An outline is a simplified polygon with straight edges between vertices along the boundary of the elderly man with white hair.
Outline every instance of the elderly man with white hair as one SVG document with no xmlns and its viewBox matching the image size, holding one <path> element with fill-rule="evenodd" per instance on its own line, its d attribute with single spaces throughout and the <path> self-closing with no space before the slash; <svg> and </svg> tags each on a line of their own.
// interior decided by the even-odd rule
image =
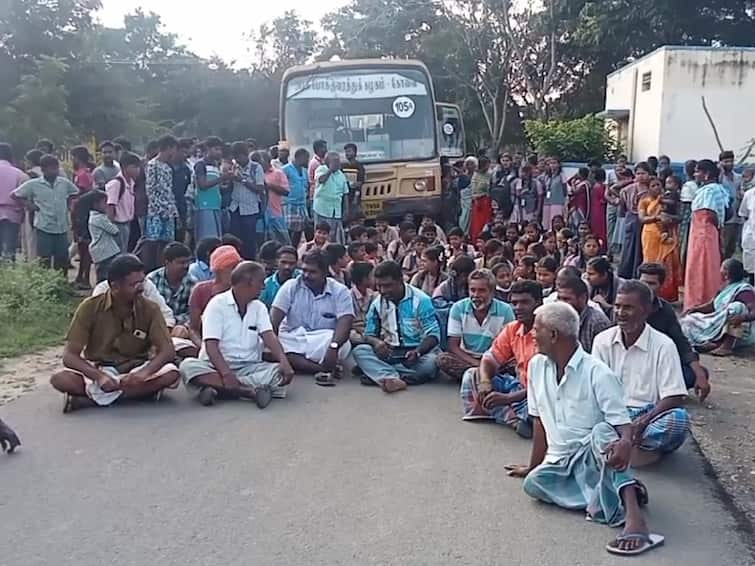
<svg viewBox="0 0 755 566">
<path fill-rule="evenodd" d="M 573 510 L 586 510 L 588 520 L 613 526 L 624 524 L 623 532 L 605 547 L 613 554 L 632 555 L 640 554 L 661 545 L 664 540 L 662 536 L 650 533 L 640 507 L 648 501 L 647 489 L 628 471 L 632 448 L 632 433 L 631 420 L 624 403 L 624 392 L 617 376 L 603 363 L 585 352 L 579 344 L 579 318 L 572 306 L 561 302 L 544 305 L 536 310 L 534 330 L 539 353 L 530 361 L 527 394 L 529 412 L 533 420 L 534 441 L 529 466 L 507 466 L 510 476 L 524 477 L 524 489 L 527 494 L 539 500 Z"/>
</svg>

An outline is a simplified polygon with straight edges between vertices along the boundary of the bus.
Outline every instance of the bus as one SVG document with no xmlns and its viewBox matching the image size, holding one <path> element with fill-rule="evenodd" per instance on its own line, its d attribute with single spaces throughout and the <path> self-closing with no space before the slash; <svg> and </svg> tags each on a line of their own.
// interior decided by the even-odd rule
<svg viewBox="0 0 755 566">
<path fill-rule="evenodd" d="M 361 193 L 362 208 L 368 218 L 384 215 L 394 219 L 402 218 L 407 212 L 438 216 L 441 210 L 441 156 L 452 157 L 463 152 L 464 135 L 459 108 L 453 105 L 436 103 L 431 76 L 424 64 L 418 61 L 369 59 L 318 63 L 293 67 L 286 71 L 282 79 L 280 102 L 280 139 L 288 141 L 292 151 L 299 147 L 306 147 L 311 153 L 313 141 L 320 139 L 326 140 L 329 149 L 343 153 L 345 143 L 354 143 L 358 149 L 357 159 L 365 166 L 366 178 Z"/>
</svg>

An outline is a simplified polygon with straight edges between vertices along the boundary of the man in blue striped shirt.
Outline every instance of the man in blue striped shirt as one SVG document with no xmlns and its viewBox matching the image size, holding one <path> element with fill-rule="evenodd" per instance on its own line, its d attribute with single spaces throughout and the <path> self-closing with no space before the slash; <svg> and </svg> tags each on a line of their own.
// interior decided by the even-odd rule
<svg viewBox="0 0 755 566">
<path fill-rule="evenodd" d="M 448 324 L 448 352 L 439 355 L 437 361 L 438 368 L 453 379 L 460 380 L 466 370 L 478 367 L 483 354 L 490 349 L 494 339 L 506 324 L 514 320 L 514 311 L 508 303 L 495 299 L 496 280 L 491 271 L 484 269 L 479 269 L 472 272 L 468 279 L 468 288 L 470 296 L 455 303 L 450 310 Z"/>
<path fill-rule="evenodd" d="M 433 379 L 437 376 L 436 358 L 439 352 L 440 328 L 430 297 L 420 290 L 405 283 L 400 265 L 390 260 L 376 266 L 374 277 L 379 294 L 372 302 L 366 316 L 365 339 L 367 343 L 354 348 L 353 355 L 358 366 L 367 378 L 382 387 L 385 392 L 390 393 L 406 389 L 407 385 L 417 385 Z"/>
</svg>

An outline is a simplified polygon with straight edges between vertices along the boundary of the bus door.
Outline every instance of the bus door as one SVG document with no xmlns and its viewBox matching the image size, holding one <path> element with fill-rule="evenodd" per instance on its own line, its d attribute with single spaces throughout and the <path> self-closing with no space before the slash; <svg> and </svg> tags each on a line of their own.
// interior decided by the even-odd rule
<svg viewBox="0 0 755 566">
<path fill-rule="evenodd" d="M 460 107 L 456 105 L 447 103 L 436 103 L 436 112 L 439 152 L 441 157 L 456 159 L 464 157 L 465 153 L 465 135 L 462 117 Z"/>
</svg>

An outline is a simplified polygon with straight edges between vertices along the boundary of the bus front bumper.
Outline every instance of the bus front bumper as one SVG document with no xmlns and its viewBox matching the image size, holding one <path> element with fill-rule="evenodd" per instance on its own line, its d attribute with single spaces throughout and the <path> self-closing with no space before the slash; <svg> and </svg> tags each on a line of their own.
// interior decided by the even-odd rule
<svg viewBox="0 0 755 566">
<path fill-rule="evenodd" d="M 374 218 L 379 215 L 385 215 L 392 219 L 397 218 L 399 219 L 407 213 L 411 213 L 415 215 L 427 215 L 435 217 L 440 216 L 442 200 L 441 195 L 433 195 L 433 196 L 378 200 L 366 200 L 362 202 L 362 207 L 367 218 Z"/>
</svg>

